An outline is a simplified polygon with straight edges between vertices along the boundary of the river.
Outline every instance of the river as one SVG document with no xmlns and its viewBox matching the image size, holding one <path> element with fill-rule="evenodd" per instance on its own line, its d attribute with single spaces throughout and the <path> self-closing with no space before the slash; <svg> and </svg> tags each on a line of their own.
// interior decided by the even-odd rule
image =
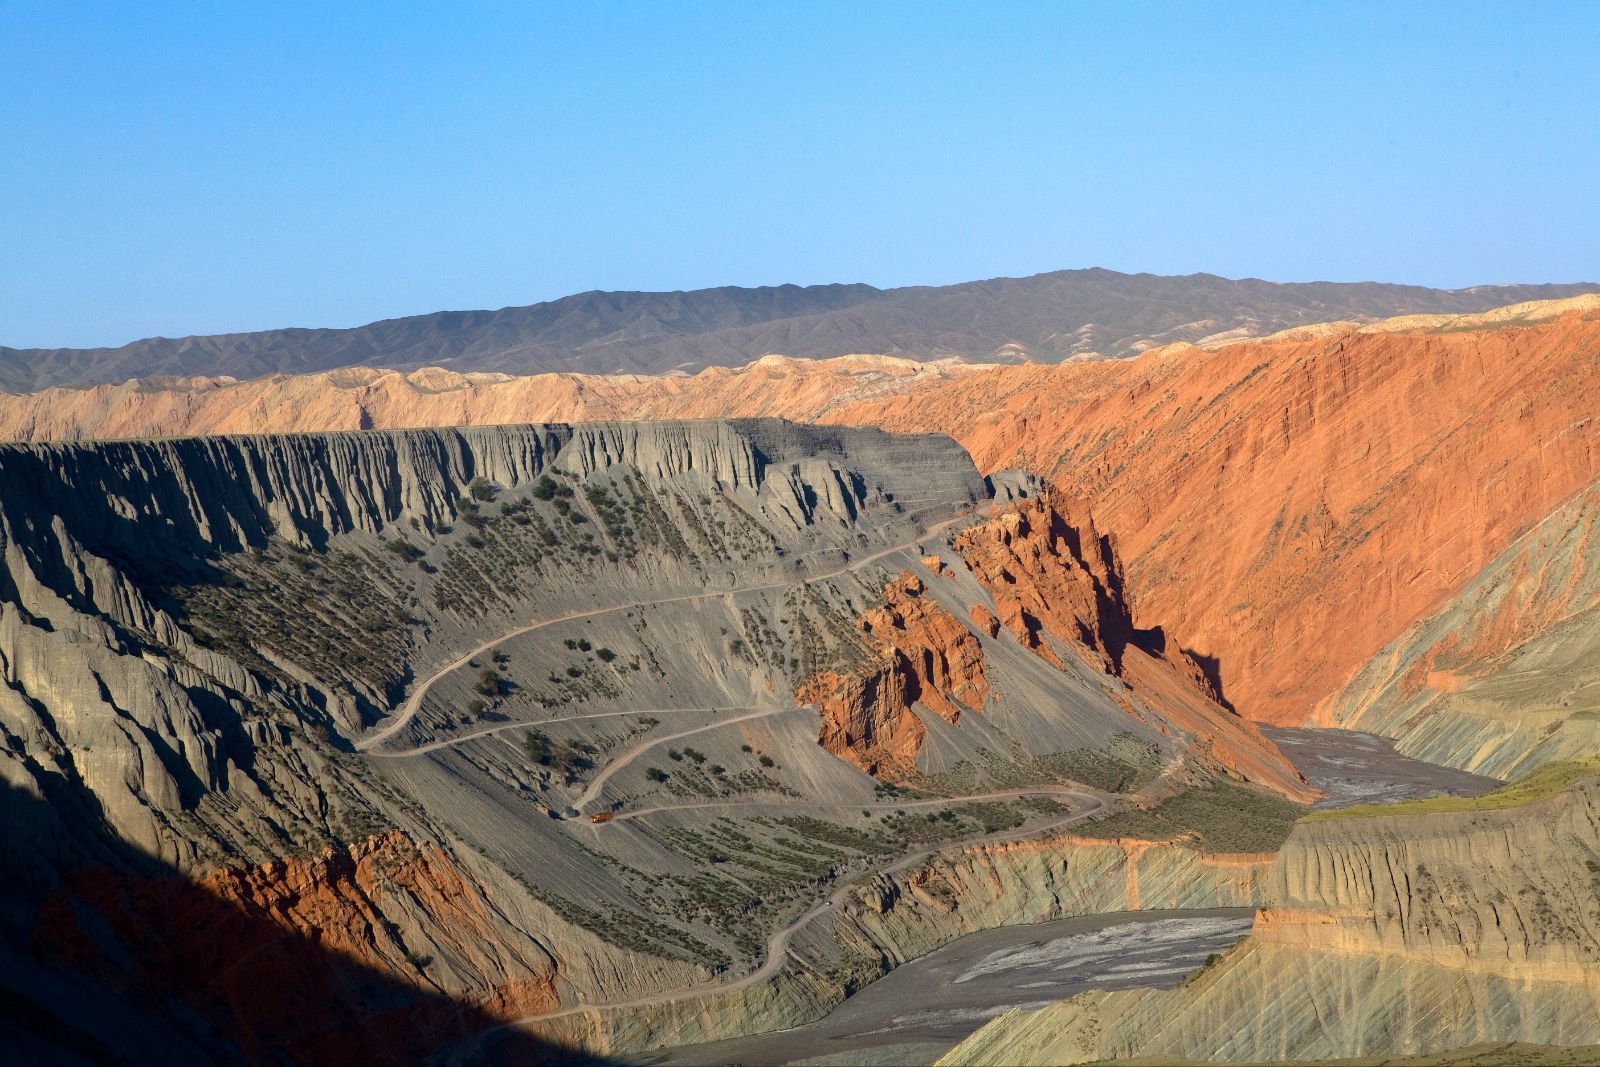
<svg viewBox="0 0 1600 1067">
<path fill-rule="evenodd" d="M 1253 912 L 1249 909 L 1117 913 L 1069 918 L 1031 926 L 1007 927 L 971 934 L 902 966 L 855 994 L 820 1021 L 793 1029 L 632 1057 L 633 1063 L 669 1065 L 890 1064 L 928 1064 L 991 1018 L 1014 1007 L 1038 1008 L 1089 988 L 1119 989 L 1140 986 L 1171 986 L 1204 964 L 1207 957 L 1239 941 L 1248 932 Z"/>
<path fill-rule="evenodd" d="M 971 934 L 901 967 L 857 993 L 819 1021 L 795 1029 L 635 1056 L 634 1063 L 660 1065 L 779 1065 L 928 1064 L 988 1020 L 1014 1007 L 1038 1008 L 1091 988 L 1169 987 L 1204 964 L 1206 957 L 1237 942 L 1250 930 L 1251 909 L 1220 910 L 1119 913 L 1070 918 L 1032 926 L 1008 927 Z M 1387 738 L 1353 731 L 1265 727 L 1264 732 L 1277 744 L 1310 784 L 1326 793 L 1318 808 L 1389 802 L 1440 794 L 1479 795 L 1502 784 L 1495 780 L 1401 756 Z"/>
</svg>

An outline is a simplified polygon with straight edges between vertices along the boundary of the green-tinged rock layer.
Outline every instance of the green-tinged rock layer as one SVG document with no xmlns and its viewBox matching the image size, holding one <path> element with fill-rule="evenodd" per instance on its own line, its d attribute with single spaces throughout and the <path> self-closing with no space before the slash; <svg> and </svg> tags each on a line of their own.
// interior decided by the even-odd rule
<svg viewBox="0 0 1600 1067">
<path fill-rule="evenodd" d="M 1070 916 L 1129 910 L 1258 906 L 1264 897 L 1271 855 L 1205 855 L 1182 845 L 1129 840 L 1100 841 L 1068 836 L 945 851 L 909 869 L 877 877 L 848 894 L 831 922 L 819 919 L 795 939 L 788 962 L 771 981 L 704 998 L 569 1016 L 537 1026 L 541 1035 L 577 1042 L 602 1053 L 706 1042 L 797 1025 L 817 1019 L 852 992 L 903 963 L 970 933 L 1002 926 L 1036 923 Z"/>
<path fill-rule="evenodd" d="M 1249 1062 L 1415 1054 L 1491 1041 L 1580 1046 L 1600 1042 L 1600 782 L 1593 778 L 1520 806 L 1301 823 L 1274 864 L 1264 907 L 1248 940 L 1177 989 L 1086 994 L 1031 1014 L 1016 1010 L 990 1023 L 940 1061 L 946 1064 L 1076 1063 L 1127 1057 Z"/>
<path fill-rule="evenodd" d="M 1440 611 L 1411 627 L 1359 671 L 1318 715 L 1323 723 L 1393 737 L 1400 751 L 1415 758 L 1501 778 L 1515 778 L 1548 761 L 1578 758 L 1600 751 L 1600 575 L 1600 540 L 1592 536 L 1600 505 L 1600 486 L 1589 486 L 1515 543 Z"/>
</svg>

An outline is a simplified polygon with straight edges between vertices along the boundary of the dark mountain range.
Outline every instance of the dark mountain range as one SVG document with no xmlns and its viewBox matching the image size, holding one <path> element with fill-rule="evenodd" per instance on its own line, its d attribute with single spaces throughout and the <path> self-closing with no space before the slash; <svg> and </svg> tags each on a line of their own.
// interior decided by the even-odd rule
<svg viewBox="0 0 1600 1067">
<path fill-rule="evenodd" d="M 1453 290 L 1374 283 L 1274 283 L 1206 275 L 1162 276 L 1089 269 L 932 287 L 922 286 L 883 290 L 862 284 L 705 289 L 685 293 L 588 292 L 530 306 L 488 311 L 442 312 L 387 320 L 352 329 L 287 329 L 173 339 L 148 338 L 115 349 L 0 349 L 0 390 L 20 392 L 166 375 L 229 375 L 243 379 L 277 373 L 306 373 L 360 365 L 406 369 L 429 365 L 524 374 L 555 371 L 658 373 L 743 363 L 769 353 L 819 358 L 855 353 L 881 353 L 928 359 L 952 357 L 975 361 L 1057 361 L 1093 352 L 1126 357 L 1156 342 L 1191 341 L 1230 331 L 1256 335 L 1306 323 L 1343 319 L 1367 320 L 1407 313 L 1471 312 L 1525 300 L 1552 299 L 1600 290 L 1600 284 L 1502 285 Z"/>
</svg>

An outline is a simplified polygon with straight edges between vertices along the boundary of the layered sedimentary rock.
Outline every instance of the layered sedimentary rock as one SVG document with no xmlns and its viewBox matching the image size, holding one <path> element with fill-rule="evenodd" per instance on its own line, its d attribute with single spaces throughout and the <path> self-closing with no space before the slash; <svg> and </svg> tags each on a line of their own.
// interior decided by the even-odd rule
<svg viewBox="0 0 1600 1067">
<path fill-rule="evenodd" d="M 0 394 L 0 440 L 37 441 L 244 433 L 276 433 L 559 422 L 761 416 L 817 422 L 842 403 L 880 399 L 975 372 L 984 365 L 864 355 L 812 361 L 770 355 L 740 367 L 713 367 L 692 375 L 661 375 L 556 373 L 525 376 L 425 368 L 408 372 L 360 367 L 303 375 L 280 374 L 242 381 L 225 377 L 166 379 L 74 388 L 54 388 L 27 394 Z"/>
<path fill-rule="evenodd" d="M 813 677 L 797 690 L 796 700 L 820 705 L 821 727 L 818 744 L 876 776 L 895 780 L 911 773 L 927 732 L 912 710 L 919 703 L 955 726 L 964 711 L 981 712 L 989 691 L 982 651 L 976 638 L 956 617 L 925 597 L 922 581 L 906 571 L 883 589 L 884 604 L 862 616 L 857 624 L 872 649 L 870 661 L 847 675 L 831 670 Z"/>
<path fill-rule="evenodd" d="M 1600 488 L 1591 485 L 1568 501 L 1507 550 L 1440 611 L 1415 624 L 1368 662 L 1326 708 L 1325 723 L 1393 736 L 1401 750 L 1418 758 L 1504 778 L 1515 778 L 1549 761 L 1600 753 L 1600 546 L 1594 531 L 1600 512 Z"/>
<path fill-rule="evenodd" d="M 1398 806 L 1392 813 L 1309 821 L 1299 825 L 1273 865 L 1266 901 L 1248 940 L 1176 990 L 1087 994 L 1035 1013 L 1013 1012 L 986 1026 L 947 1057 L 943 1063 L 1070 1063 L 1126 1056 L 1249 1062 L 1413 1054 L 1494 1041 L 1580 1046 L 1600 1041 L 1600 911 L 1596 904 L 1596 856 L 1600 856 L 1600 783 L 1592 778 L 1514 806 L 1461 802 L 1453 812 L 1427 801 Z"/>
<path fill-rule="evenodd" d="M 985 469 L 1030 467 L 1089 499 L 1102 529 L 1116 534 L 1136 600 L 1182 646 L 1214 662 L 1228 700 L 1248 717 L 1287 723 L 1305 722 L 1354 670 L 1414 622 L 1437 610 L 1507 546 L 1600 472 L 1591 412 L 1597 403 L 1593 354 L 1600 339 L 1600 298 L 1588 296 L 1470 316 L 1408 318 L 1377 324 L 1333 323 L 1210 350 L 1171 345 L 1127 362 L 978 369 L 863 357 L 812 363 L 774 359 L 688 377 L 534 378 L 350 371 L 313 378 L 109 387 L 4 399 L 0 424 L 16 437 L 194 432 L 198 430 L 353 427 L 545 418 L 784 414 L 796 418 L 953 434 Z"/>
<path fill-rule="evenodd" d="M 760 422 L 518 427 L 0 447 L 0 800 L 8 830 L 0 852 L 10 877 L 0 901 L 0 972 L 9 995 L 35 1030 L 16 1038 L 94 1050 L 145 1027 L 152 1036 L 137 1048 L 206 1060 L 411 1061 L 463 1036 L 571 1001 L 693 985 L 711 976 L 704 959 L 647 945 L 536 887 L 525 870 L 469 842 L 497 831 L 416 799 L 411 780 L 355 752 L 414 679 L 525 622 L 528 613 L 595 610 L 629 598 L 687 598 L 735 575 L 782 590 L 803 556 L 822 568 L 864 544 L 916 538 L 922 524 L 989 498 L 989 488 L 953 441 Z M 418 708 L 417 727 L 438 731 L 474 707 L 467 695 Z M 639 647 L 629 678 L 654 679 L 678 638 L 664 628 L 658 645 Z M 735 682 L 748 690 L 783 671 L 771 652 Z M 523 800 L 523 830 L 553 826 L 546 806 Z M 539 795 L 525 780 L 512 795 Z"/>
<path fill-rule="evenodd" d="M 828 417 L 900 428 L 939 426 L 962 441 L 983 467 L 1029 466 L 1091 501 L 1100 528 L 1116 535 L 1135 600 L 1180 646 L 1215 660 L 1228 699 L 1248 718 L 1303 723 L 1348 675 L 1416 620 L 1436 610 L 1520 535 L 1600 473 L 1600 433 L 1591 415 L 1600 401 L 1600 302 L 1582 298 L 1481 319 L 1404 323 L 1394 328 L 1336 326 L 1208 351 L 1174 346 L 1125 363 L 997 369 L 881 402 L 841 407 Z"/>
<path fill-rule="evenodd" d="M 1263 902 L 1271 854 L 1207 855 L 1186 845 L 1138 840 L 1107 841 L 1055 835 L 1037 840 L 946 850 L 911 868 L 876 877 L 852 893 L 828 923 L 809 928 L 792 948 L 791 959 L 770 984 L 637 1011 L 604 1012 L 542 1024 L 538 1032 L 600 1050 L 617 1051 L 702 1042 L 797 1025 L 817 1018 L 850 993 L 900 965 L 974 931 L 1114 911 L 1172 908 L 1247 908 Z"/>
</svg>

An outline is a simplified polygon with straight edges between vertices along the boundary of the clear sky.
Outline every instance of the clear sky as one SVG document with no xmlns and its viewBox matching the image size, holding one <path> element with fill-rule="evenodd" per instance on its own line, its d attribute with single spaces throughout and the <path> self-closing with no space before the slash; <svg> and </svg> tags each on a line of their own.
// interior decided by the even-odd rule
<svg viewBox="0 0 1600 1067">
<path fill-rule="evenodd" d="M 406 4 L 0 3 L 0 345 L 119 344 L 136 338 L 296 325 L 344 326 L 429 310 L 520 305 L 577 291 L 859 281 L 890 287 L 1082 267 L 1291 280 L 1387 280 L 1453 287 L 1487 282 L 1600 280 L 1600 3 L 977 4 Z"/>
</svg>

